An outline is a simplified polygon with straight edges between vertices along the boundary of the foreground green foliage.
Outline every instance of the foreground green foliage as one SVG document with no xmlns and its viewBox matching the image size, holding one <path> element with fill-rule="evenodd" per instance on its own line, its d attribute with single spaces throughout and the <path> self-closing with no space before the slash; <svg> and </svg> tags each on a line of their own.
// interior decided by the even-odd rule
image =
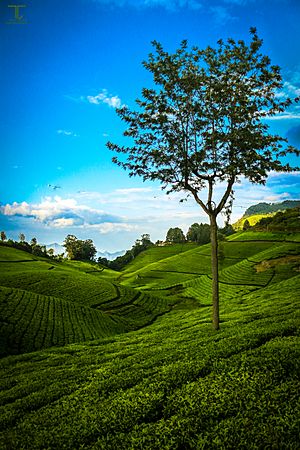
<svg viewBox="0 0 300 450">
<path fill-rule="evenodd" d="M 293 284 L 288 280 L 243 297 L 222 306 L 223 325 L 218 333 L 211 330 L 210 315 L 207 309 L 186 310 L 178 309 L 159 319 L 150 327 L 105 341 L 64 347 L 3 359 L 1 363 L 1 423 L 0 446 L 4 449 L 76 448 L 97 449 L 174 449 L 267 448 L 298 449 L 299 423 L 296 419 L 300 412 L 297 398 L 300 386 L 299 373 L 300 350 L 299 333 L 299 301 L 294 294 L 300 290 L 300 276 L 293 277 Z"/>
<path fill-rule="evenodd" d="M 248 232 L 233 236 L 222 244 L 224 252 L 220 274 L 221 328 L 217 333 L 211 326 L 211 291 L 209 245 L 184 247 L 177 256 L 174 248 L 151 248 L 137 258 L 120 274 L 83 262 L 54 263 L 11 249 L 0 250 L 0 332 L 3 353 L 22 353 L 3 357 L 0 363 L 0 450 L 81 449 L 125 450 L 240 449 L 295 449 L 299 448 L 300 330 L 300 244 L 292 241 L 291 235 L 265 233 L 255 239 L 260 233 Z M 140 283 L 144 290 L 132 289 Z"/>
</svg>

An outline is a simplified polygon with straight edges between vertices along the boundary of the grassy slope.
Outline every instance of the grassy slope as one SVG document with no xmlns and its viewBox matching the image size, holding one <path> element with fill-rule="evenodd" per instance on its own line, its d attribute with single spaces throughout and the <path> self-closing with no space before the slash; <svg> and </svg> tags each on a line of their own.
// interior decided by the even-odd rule
<svg viewBox="0 0 300 450">
<path fill-rule="evenodd" d="M 277 213 L 275 212 L 271 213 L 269 213 L 255 214 L 247 216 L 244 216 L 241 218 L 235 223 L 233 225 L 234 230 L 238 231 L 243 229 L 244 222 L 247 220 L 249 222 L 250 226 L 253 226 L 263 218 L 270 217 L 272 217 Z"/>
<path fill-rule="evenodd" d="M 300 348 L 299 335 L 299 303 L 300 275 L 286 281 L 221 304 L 222 328 L 218 333 L 212 331 L 210 323 L 210 311 L 206 309 L 175 310 L 157 320 L 152 326 L 105 341 L 74 345 L 1 359 L 1 421 L 0 448 L 5 449 L 77 448 L 86 449 L 202 449 L 255 448 L 298 449 L 299 423 L 296 419 L 300 414 L 298 401 Z"/>
<path fill-rule="evenodd" d="M 133 270 L 139 268 L 133 272 L 126 271 L 119 279 L 123 285 L 141 289 L 145 292 L 150 292 L 179 300 L 183 298 L 193 298 L 206 304 L 210 304 L 211 300 L 210 259 L 210 245 L 203 245 L 190 250 L 182 254 L 176 255 L 151 263 L 144 267 L 133 266 Z M 232 236 L 227 242 L 222 243 L 224 257 L 220 261 L 221 298 L 225 296 L 234 296 L 242 292 L 248 292 L 258 287 L 266 285 L 274 275 L 274 270 L 257 274 L 255 268 L 255 261 L 250 258 L 261 253 L 264 258 L 264 251 L 272 251 L 283 245 L 283 251 L 290 252 L 299 251 L 299 244 L 287 244 L 284 240 L 291 237 L 283 234 L 265 233 L 261 237 L 259 233 L 248 232 Z M 297 275 L 292 270 L 291 275 Z"/>
<path fill-rule="evenodd" d="M 135 272 L 140 269 L 154 262 L 157 262 L 175 255 L 181 254 L 186 252 L 186 251 L 194 249 L 198 247 L 198 245 L 193 243 L 185 243 L 183 244 L 175 244 L 157 247 L 157 246 L 152 247 L 145 251 L 141 253 L 131 262 L 123 268 L 123 273 L 130 273 Z"/>
<path fill-rule="evenodd" d="M 88 343 L 75 344 L 22 355 L 3 358 L 0 362 L 0 426 L 4 430 L 0 435 L 0 449 L 15 449 L 65 448 L 74 449 L 226 449 L 231 448 L 264 449 L 298 449 L 299 423 L 299 411 L 300 300 L 299 245 L 285 242 L 267 242 L 273 238 L 265 235 L 261 241 L 248 242 L 251 236 L 240 235 L 240 243 L 234 239 L 224 245 L 225 258 L 222 264 L 221 279 L 221 330 L 215 333 L 211 328 L 211 309 L 208 305 L 209 289 L 199 288 L 193 302 L 186 300 L 175 304 L 170 313 L 161 316 L 150 326 L 131 332 Z M 182 273 L 191 269 L 195 260 L 204 270 L 209 251 L 208 245 L 186 252 L 178 258 L 174 256 L 140 269 L 131 278 L 127 272 L 126 284 L 135 283 L 137 273 L 146 278 L 157 271 L 166 285 L 173 281 L 168 278 L 171 270 L 177 271 L 177 289 Z M 183 283 L 179 297 L 183 298 L 195 282 L 205 279 L 209 287 L 209 279 L 206 274 Z M 117 299 L 108 302 L 112 311 L 120 306 Z M 162 294 L 169 293 L 171 301 L 176 298 L 172 294 L 172 289 L 160 290 Z M 101 280 L 101 274 L 79 274 Z M 148 296 L 141 296 L 146 307 L 149 301 Z M 156 279 L 149 277 L 148 289 Z M 271 266 L 262 266 L 266 260 Z M 138 320 L 133 313 L 131 320 Z"/>
<path fill-rule="evenodd" d="M 170 308 L 166 300 L 160 300 L 152 296 L 142 294 L 130 288 L 120 286 L 112 281 L 114 275 L 113 271 L 99 270 L 91 264 L 83 263 L 56 263 L 50 260 L 35 258 L 31 255 L 15 249 L 0 247 L 0 355 L 34 350 L 55 345 L 61 345 L 109 336 L 113 334 L 136 329 L 150 323 L 159 315 L 167 312 Z"/>
</svg>

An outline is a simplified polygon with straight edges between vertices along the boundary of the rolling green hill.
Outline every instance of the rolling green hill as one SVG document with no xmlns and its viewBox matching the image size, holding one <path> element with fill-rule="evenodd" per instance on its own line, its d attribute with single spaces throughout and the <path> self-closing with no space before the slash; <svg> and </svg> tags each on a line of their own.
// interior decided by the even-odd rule
<svg viewBox="0 0 300 450">
<path fill-rule="evenodd" d="M 237 231 L 242 230 L 245 222 L 247 220 L 250 226 L 256 225 L 261 219 L 266 218 L 271 218 L 275 216 L 279 212 L 294 210 L 300 207 L 300 200 L 289 200 L 279 203 L 261 203 L 252 206 L 247 209 L 243 215 L 238 221 L 233 224 L 233 228 Z M 291 231 L 296 231 L 297 227 L 299 233 L 299 224 L 296 228 L 295 224 L 294 224 Z M 289 224 L 292 225 L 292 223 Z"/>
<path fill-rule="evenodd" d="M 22 251 L 11 248 L 0 246 L 0 355 L 30 351 L 46 347 L 71 343 L 106 337 L 141 327 L 153 321 L 157 316 L 166 312 L 171 308 L 165 299 L 160 300 L 153 296 L 145 295 L 130 288 L 121 286 L 113 281 L 117 273 L 107 269 L 103 270 L 89 263 L 75 262 L 58 263 L 50 260 L 35 257 Z"/>
<path fill-rule="evenodd" d="M 2 359 L 0 363 L 1 384 L 0 403 L 0 445 L 1 449 L 108 449 L 208 449 L 231 448 L 264 449 L 297 449 L 299 441 L 299 364 L 300 358 L 299 323 L 299 305 L 300 275 L 287 280 L 221 304 L 222 329 L 216 333 L 210 327 L 210 312 L 206 307 L 189 310 L 174 310 L 169 314 L 161 317 L 149 327 L 105 340 L 66 346 Z"/>
<path fill-rule="evenodd" d="M 233 235 L 221 244 L 220 287 L 220 305 L 221 329 L 217 332 L 211 328 L 210 245 L 194 247 L 178 253 L 178 249 L 161 247 L 147 250 L 121 272 L 106 271 L 86 263 L 54 263 L 9 249 L 0 250 L 0 331 L 2 348 L 13 354 L 0 359 L 0 446 L 2 450 L 78 449 L 126 450 L 131 449 L 171 450 L 190 449 L 297 449 L 299 444 L 300 332 L 300 242 L 297 234 L 247 232 Z"/>
<path fill-rule="evenodd" d="M 235 231 L 239 231 L 244 229 L 243 228 L 246 219 L 251 227 L 257 224 L 262 218 L 272 217 L 277 213 L 275 212 L 272 213 L 267 213 L 255 214 L 241 217 L 238 221 L 233 224 L 233 227 Z"/>
<path fill-rule="evenodd" d="M 257 214 L 266 214 L 275 213 L 279 211 L 284 211 L 288 209 L 292 209 L 298 207 L 299 209 L 300 205 L 300 200 L 285 200 L 285 201 L 277 203 L 268 203 L 264 202 L 254 205 L 251 206 L 245 211 L 244 216 L 251 216 Z"/>
</svg>

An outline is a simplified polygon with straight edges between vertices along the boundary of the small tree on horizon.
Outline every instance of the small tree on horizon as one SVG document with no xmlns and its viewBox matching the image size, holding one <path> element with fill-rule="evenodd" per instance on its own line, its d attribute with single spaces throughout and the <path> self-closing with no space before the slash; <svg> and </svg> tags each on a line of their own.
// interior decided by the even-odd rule
<svg viewBox="0 0 300 450">
<path fill-rule="evenodd" d="M 250 223 L 248 219 L 246 219 L 243 224 L 243 231 L 246 231 L 250 229 L 251 227 Z"/>
<path fill-rule="evenodd" d="M 24 233 L 20 233 L 19 236 L 19 241 L 22 243 L 24 243 L 26 238 Z"/>
<path fill-rule="evenodd" d="M 262 40 L 257 36 L 256 28 L 251 28 L 251 41 L 248 46 L 243 40 L 219 40 L 216 48 L 208 47 L 202 50 L 195 46 L 189 51 L 187 40 L 182 41 L 180 48 L 172 54 L 165 51 L 160 43 L 153 41 L 155 53 L 150 53 L 148 60 L 143 63 L 144 67 L 153 74 L 155 88 L 142 89 L 142 99 L 136 100 L 138 111 L 132 111 L 126 106 L 117 109 L 117 114 L 129 126 L 123 134 L 131 139 L 131 146 L 124 146 L 108 142 L 108 148 L 120 154 L 122 158 L 114 157 L 112 161 L 129 171 L 129 176 L 139 176 L 146 180 L 158 180 L 168 193 L 181 191 L 193 197 L 209 217 L 211 232 L 213 327 L 219 329 L 218 245 L 217 238 L 217 217 L 222 212 L 231 212 L 234 185 L 243 177 L 256 184 L 265 184 L 269 171 L 289 172 L 295 169 L 280 160 L 289 153 L 299 154 L 298 149 L 286 145 L 286 139 L 271 133 L 265 119 L 285 111 L 294 101 L 279 94 L 283 84 L 280 68 L 271 64 L 270 58 L 261 53 Z M 222 182 L 223 192 L 220 198 L 215 196 L 215 187 Z"/>
<path fill-rule="evenodd" d="M 1 240 L 2 242 L 6 241 L 7 237 L 5 231 L 1 231 Z"/>
<path fill-rule="evenodd" d="M 174 227 L 176 228 L 170 228 L 167 233 L 166 237 L 166 241 L 168 242 L 175 243 L 184 243 L 185 241 L 185 236 L 183 232 L 179 227 Z"/>
</svg>

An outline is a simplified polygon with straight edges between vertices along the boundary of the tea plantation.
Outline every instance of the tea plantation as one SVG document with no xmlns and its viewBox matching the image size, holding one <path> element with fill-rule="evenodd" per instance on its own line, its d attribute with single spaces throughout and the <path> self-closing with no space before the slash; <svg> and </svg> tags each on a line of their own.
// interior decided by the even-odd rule
<svg viewBox="0 0 300 450">
<path fill-rule="evenodd" d="M 156 248 L 150 255 L 142 254 L 119 274 L 82 263 L 52 263 L 12 249 L 0 248 L 0 285 L 1 349 L 3 356 L 0 363 L 0 448 L 4 450 L 25 449 L 127 449 L 169 449 L 298 449 L 300 430 L 300 336 L 300 273 L 300 244 L 295 237 L 277 234 L 241 233 L 223 243 L 220 272 L 220 303 L 221 329 L 217 332 L 211 328 L 211 299 L 209 246 L 189 248 L 177 254 Z"/>
<path fill-rule="evenodd" d="M 168 302 L 119 285 L 113 282 L 112 271 L 102 271 L 87 263 L 74 262 L 60 263 L 39 258 L 34 259 L 30 254 L 14 249 L 0 246 L 0 355 L 22 353 L 56 345 L 62 345 L 110 336 L 139 328 L 150 323 L 158 316 L 170 310 Z M 119 274 L 115 273 L 114 278 Z"/>
</svg>

